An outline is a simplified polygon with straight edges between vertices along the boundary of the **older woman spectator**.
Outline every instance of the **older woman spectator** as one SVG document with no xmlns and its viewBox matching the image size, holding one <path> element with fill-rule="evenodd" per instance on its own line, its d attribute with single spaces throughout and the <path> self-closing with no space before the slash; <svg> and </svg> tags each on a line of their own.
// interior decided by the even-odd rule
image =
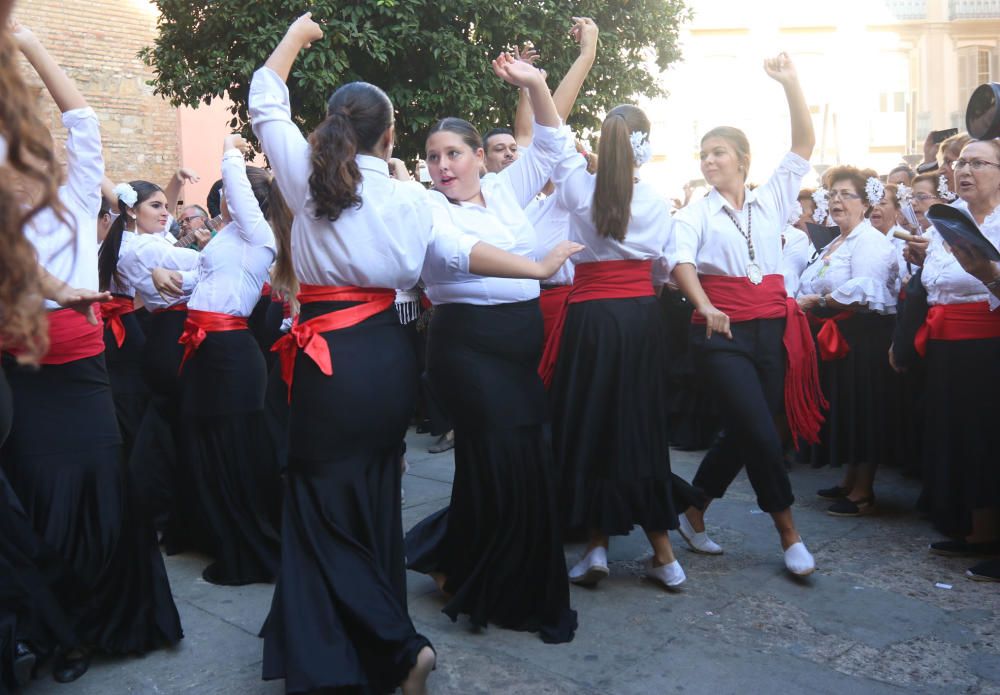
<svg viewBox="0 0 1000 695">
<path fill-rule="evenodd" d="M 847 464 L 841 484 L 818 492 L 818 496 L 835 501 L 828 511 L 835 516 L 856 516 L 874 511 L 875 500 L 873 486 L 877 464 L 889 456 L 889 444 L 885 434 L 892 376 L 884 358 L 890 345 L 896 304 L 897 268 L 893 244 L 865 218 L 867 210 L 885 194 L 874 172 L 843 165 L 827 171 L 823 181 L 830 194 L 829 215 L 841 232 L 802 273 L 797 301 L 815 326 L 821 360 L 820 376 L 830 408 L 821 436 L 821 444 L 812 447 L 811 458 L 815 466 Z"/>
</svg>

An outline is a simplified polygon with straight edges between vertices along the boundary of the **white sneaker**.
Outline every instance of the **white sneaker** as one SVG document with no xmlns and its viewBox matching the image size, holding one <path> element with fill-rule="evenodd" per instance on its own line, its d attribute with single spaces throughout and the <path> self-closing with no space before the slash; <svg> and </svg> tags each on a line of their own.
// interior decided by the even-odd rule
<svg viewBox="0 0 1000 695">
<path fill-rule="evenodd" d="M 672 590 L 675 589 L 685 582 L 686 576 L 679 562 L 675 560 L 671 563 L 656 567 L 653 564 L 653 557 L 646 560 L 646 568 L 645 572 L 646 576 L 661 583 L 667 588 Z"/>
<path fill-rule="evenodd" d="M 793 575 L 800 576 L 807 576 L 811 574 L 815 571 L 815 559 L 801 540 L 792 545 L 784 551 L 784 559 L 786 567 Z"/>
<path fill-rule="evenodd" d="M 708 537 L 707 532 L 695 532 L 686 515 L 682 514 L 679 517 L 679 526 L 678 531 L 693 552 L 712 555 L 719 555 L 723 553 L 723 549 Z"/>
<path fill-rule="evenodd" d="M 607 560 L 606 549 L 600 546 L 596 546 L 582 557 L 570 570 L 568 574 L 571 583 L 587 586 L 593 586 L 609 575 Z"/>
</svg>

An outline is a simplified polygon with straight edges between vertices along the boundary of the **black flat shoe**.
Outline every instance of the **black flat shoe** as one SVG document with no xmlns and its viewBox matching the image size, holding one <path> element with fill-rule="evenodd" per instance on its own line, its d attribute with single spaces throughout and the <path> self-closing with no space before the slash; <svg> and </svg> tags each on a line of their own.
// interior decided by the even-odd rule
<svg viewBox="0 0 1000 695">
<path fill-rule="evenodd" d="M 816 492 L 817 496 L 823 499 L 834 500 L 845 499 L 851 490 L 838 486 L 834 486 L 830 488 L 821 489 Z"/>
<path fill-rule="evenodd" d="M 828 508 L 827 513 L 832 516 L 849 517 L 857 517 L 873 513 L 875 509 L 875 499 L 873 495 L 856 501 L 853 501 L 846 497 L 838 500 Z"/>
<path fill-rule="evenodd" d="M 1000 559 L 994 559 L 985 561 L 977 564 L 966 571 L 966 576 L 973 581 L 986 582 L 1000 582 Z"/>
<path fill-rule="evenodd" d="M 89 668 L 91 661 L 90 653 L 80 652 L 76 655 L 71 657 L 63 653 L 57 655 L 53 664 L 52 674 L 55 681 L 62 683 L 69 683 L 75 681 L 85 674 Z"/>
<path fill-rule="evenodd" d="M 15 649 L 15 656 L 13 664 L 13 674 L 15 681 L 18 686 L 24 686 L 33 678 L 38 659 L 36 655 L 29 645 L 23 642 L 17 642 Z"/>
<path fill-rule="evenodd" d="M 1000 554 L 1000 541 L 996 541 L 983 543 L 970 543 L 963 540 L 948 540 L 932 543 L 927 547 L 931 553 L 944 556 L 987 556 Z"/>
</svg>

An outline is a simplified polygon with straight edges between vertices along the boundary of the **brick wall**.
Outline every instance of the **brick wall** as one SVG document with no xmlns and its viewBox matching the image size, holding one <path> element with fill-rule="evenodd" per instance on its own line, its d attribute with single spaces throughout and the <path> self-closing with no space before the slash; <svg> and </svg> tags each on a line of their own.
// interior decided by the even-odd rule
<svg viewBox="0 0 1000 695">
<path fill-rule="evenodd" d="M 115 182 L 143 179 L 165 185 L 177 168 L 180 148 L 177 111 L 169 103 L 153 94 L 153 88 L 147 85 L 154 75 L 136 56 L 141 48 L 152 43 L 155 33 L 156 9 L 145 0 L 23 0 L 14 7 L 17 18 L 36 33 L 53 56 L 76 82 L 100 120 L 107 175 Z M 25 63 L 25 72 L 30 84 L 38 86 L 40 113 L 47 115 L 58 148 L 66 136 L 57 109 L 34 72 Z"/>
</svg>

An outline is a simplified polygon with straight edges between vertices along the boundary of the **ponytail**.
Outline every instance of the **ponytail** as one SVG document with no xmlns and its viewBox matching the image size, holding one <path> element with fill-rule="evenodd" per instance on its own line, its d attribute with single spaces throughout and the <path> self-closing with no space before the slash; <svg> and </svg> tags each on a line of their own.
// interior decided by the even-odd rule
<svg viewBox="0 0 1000 695">
<path fill-rule="evenodd" d="M 290 303 L 295 301 L 295 297 L 298 292 L 299 284 L 295 274 L 291 256 L 291 231 L 293 216 L 280 191 L 276 179 L 272 179 L 268 196 L 268 207 L 266 215 L 275 237 L 277 252 L 274 265 L 271 272 L 271 284 L 274 292 L 287 298 Z"/>
<path fill-rule="evenodd" d="M 316 217 L 336 221 L 344 210 L 361 207 L 362 202 L 358 190 L 362 177 L 355 158 L 358 154 L 371 152 L 382 136 L 393 124 L 393 111 L 391 102 L 384 92 L 376 86 L 363 82 L 352 82 L 341 87 L 332 95 L 327 105 L 327 118 L 309 135 L 312 171 L 309 180 L 310 190 L 315 206 Z"/>
<path fill-rule="evenodd" d="M 636 162 L 630 137 L 633 132 L 649 133 L 649 120 L 638 107 L 623 104 L 613 109 L 606 118 L 602 126 L 598 152 L 599 167 L 596 177 L 592 211 L 592 220 L 599 234 L 606 238 L 612 238 L 619 242 L 624 241 L 631 216 L 631 206 L 634 190 L 634 174 Z"/>
</svg>

